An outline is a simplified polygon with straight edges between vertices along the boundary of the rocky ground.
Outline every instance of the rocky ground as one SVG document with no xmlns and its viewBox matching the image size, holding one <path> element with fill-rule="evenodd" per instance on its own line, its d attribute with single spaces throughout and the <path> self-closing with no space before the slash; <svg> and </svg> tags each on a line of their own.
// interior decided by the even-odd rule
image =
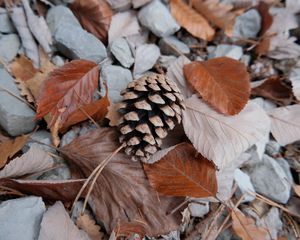
<svg viewBox="0 0 300 240">
<path fill-rule="evenodd" d="M 44 189 L 37 192 L 31 188 L 41 189 L 33 185 L 7 185 L 6 180 L 48 181 L 46 188 L 50 188 L 51 181 L 71 181 L 70 166 L 53 145 L 53 138 L 59 138 L 61 148 L 96 127 L 90 119 L 70 127 L 66 131 L 54 134 L 45 121 L 36 118 L 38 98 L 37 90 L 50 72 L 75 59 L 91 60 L 100 66 L 99 88 L 93 98 L 98 100 L 108 89 L 109 101 L 112 107 L 122 100 L 121 92 L 130 82 L 152 71 L 165 72 L 170 79 L 178 84 L 184 96 L 192 96 L 184 77 L 183 66 L 193 61 L 205 61 L 221 57 L 227 57 L 242 62 L 246 66 L 251 78 L 251 99 L 268 113 L 276 108 L 299 105 L 300 68 L 299 23 L 300 4 L 297 0 L 277 1 L 267 0 L 263 5 L 256 1 L 229 0 L 211 1 L 206 14 L 202 14 L 215 33 L 209 37 L 210 27 L 184 9 L 179 17 L 173 10 L 172 4 L 182 3 L 181 9 L 192 8 L 185 1 L 133 0 L 84 1 L 76 0 L 80 7 L 68 0 L 0 1 L 0 152 L 0 167 L 0 239 L 6 240 L 25 239 L 116 239 L 116 231 L 108 231 L 91 206 L 86 212 L 85 218 L 79 218 L 83 201 L 78 201 L 74 211 L 70 213 L 71 201 L 59 201 Z M 284 137 L 277 138 L 274 122 L 263 138 L 246 148 L 236 161 L 217 173 L 218 197 L 230 207 L 236 206 L 247 219 L 243 223 L 250 232 L 249 236 L 238 229 L 229 209 L 219 202 L 205 198 L 187 198 L 187 207 L 182 210 L 182 223 L 176 230 L 158 237 L 145 236 L 145 239 L 220 239 L 300 239 L 300 233 L 300 174 L 300 110 L 291 117 L 286 113 L 281 114 L 287 119 L 286 125 L 279 125 Z M 16 147 L 17 151 L 5 158 L 7 142 L 29 133 L 29 138 Z M 230 33 L 211 17 L 216 9 L 222 9 L 220 20 L 232 18 Z M 45 154 L 43 160 L 20 163 L 15 160 L 27 154 L 27 159 L 37 159 L 36 154 Z M 108 127 L 113 118 L 109 113 L 100 126 Z M 257 232 L 262 229 L 268 233 L 262 238 Z M 131 233 L 129 239 L 140 239 L 138 235 Z M 205 37 L 196 29 L 204 29 Z M 82 12 L 91 17 L 81 16 Z M 90 9 L 84 5 L 96 7 Z"/>
</svg>

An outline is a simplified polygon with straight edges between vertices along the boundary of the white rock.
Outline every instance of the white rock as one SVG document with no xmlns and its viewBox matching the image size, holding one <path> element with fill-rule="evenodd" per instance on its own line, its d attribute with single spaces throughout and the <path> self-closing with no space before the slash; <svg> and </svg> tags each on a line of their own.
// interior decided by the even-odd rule
<svg viewBox="0 0 300 240">
<path fill-rule="evenodd" d="M 285 204 L 289 200 L 290 196 L 291 187 L 291 183 L 287 181 L 288 177 L 285 172 L 277 161 L 267 155 L 263 155 L 263 161 L 252 165 L 248 169 L 244 170 L 249 174 L 250 178 L 255 190 L 259 193 L 277 202 Z"/>
<path fill-rule="evenodd" d="M 193 202 L 192 202 L 188 204 L 188 208 L 192 217 L 200 217 L 200 218 L 206 215 L 209 211 L 209 202 L 207 201 L 203 201 L 194 199 Z"/>
<path fill-rule="evenodd" d="M 280 144 L 277 141 L 271 140 L 267 143 L 266 148 L 266 154 L 268 154 L 270 156 L 274 156 L 279 153 L 281 148 Z"/>
<path fill-rule="evenodd" d="M 7 63 L 11 62 L 16 56 L 21 45 L 20 40 L 17 34 L 9 34 L 7 35 L 3 35 L 0 39 L 0 58 Z"/>
<path fill-rule="evenodd" d="M 159 64 L 166 68 L 169 68 L 171 64 L 175 62 L 177 59 L 178 58 L 172 55 L 167 55 L 169 56 L 163 55 L 162 54 L 159 58 Z"/>
<path fill-rule="evenodd" d="M 220 44 L 219 44 L 214 51 L 210 54 L 209 55 L 209 59 L 214 58 L 226 56 L 224 57 L 234 58 L 232 59 L 239 60 L 243 55 L 243 51 L 242 47 L 236 45 Z"/>
<path fill-rule="evenodd" d="M 183 54 L 189 54 L 190 52 L 190 50 L 188 46 L 184 43 L 180 41 L 175 37 L 173 36 L 168 36 L 170 37 L 165 37 L 160 40 L 159 42 L 159 46 L 162 53 L 168 55 L 172 55 L 179 56 Z"/>
<path fill-rule="evenodd" d="M 134 55 L 135 55 L 136 49 L 140 46 L 146 44 L 147 44 L 150 32 L 146 28 L 142 28 L 140 32 L 137 34 L 131 35 L 126 37 L 126 39 L 130 47 L 133 54 Z"/>
<path fill-rule="evenodd" d="M 272 207 L 266 215 L 260 219 L 257 220 L 256 223 L 259 227 L 267 228 L 269 233 L 272 235 L 270 237 L 269 234 L 265 240 L 279 239 L 278 238 L 278 232 L 282 230 L 283 224 L 281 220 L 280 212 L 279 212 L 278 208 L 274 207 Z"/>
<path fill-rule="evenodd" d="M 134 8 L 138 8 L 152 1 L 153 0 L 132 0 L 132 3 Z"/>
<path fill-rule="evenodd" d="M 236 169 L 234 172 L 234 179 L 238 186 L 239 187 L 238 198 L 242 196 L 240 195 L 244 195 L 243 201 L 241 202 L 250 202 L 254 200 L 256 198 L 248 192 L 252 192 L 255 193 L 255 191 L 250 179 L 250 177 L 245 173 L 239 169 Z"/>
<path fill-rule="evenodd" d="M 250 100 L 256 103 L 260 106 L 266 111 L 269 111 L 273 109 L 277 108 L 277 105 L 269 100 L 261 98 L 262 97 L 258 97 L 256 98 L 252 99 L 254 100 Z"/>
<path fill-rule="evenodd" d="M 160 51 L 158 47 L 154 44 L 145 44 L 140 46 L 139 46 L 136 51 L 135 58 L 135 62 L 133 72 L 134 77 L 136 78 L 145 72 L 153 67 L 158 59 L 160 55 Z"/>
<path fill-rule="evenodd" d="M 138 16 L 139 20 L 143 26 L 147 28 L 152 32 L 159 37 L 164 37 L 169 36 L 173 34 L 177 31 L 178 31 L 180 27 L 172 16 L 170 12 L 164 4 L 162 4 L 159 0 L 155 0 L 146 5 L 139 11 Z"/>
<path fill-rule="evenodd" d="M 132 4 L 131 5 L 131 0 L 108 0 L 108 2 L 113 10 L 116 10 L 118 12 L 124 11 L 130 9 L 130 8 Z"/>
<path fill-rule="evenodd" d="M 10 19 L 8 13 L 6 9 L 2 8 L 0 8 L 0 32 L 5 33 L 12 33 L 16 32 L 15 28 Z"/>
<path fill-rule="evenodd" d="M 132 76 L 131 71 L 120 66 L 109 65 L 102 68 L 101 73 L 101 79 L 107 82 L 108 88 L 109 98 L 112 103 L 114 103 L 118 102 L 122 100 L 122 96 L 120 94 L 121 91 L 127 87 L 128 83 L 132 81 Z M 103 86 L 101 89 L 105 89 Z"/>
<path fill-rule="evenodd" d="M 252 9 L 248 11 L 237 17 L 235 23 L 233 30 L 233 37 L 245 39 L 251 38 L 255 38 L 260 30 L 261 28 L 261 17 L 257 10 L 256 9 Z"/>
<path fill-rule="evenodd" d="M 51 60 L 53 64 L 54 64 L 58 67 L 60 67 L 64 65 L 65 63 L 65 59 L 62 57 L 58 55 L 54 55 L 56 56 L 53 56 Z"/>
<path fill-rule="evenodd" d="M 42 198 L 38 197 L 25 197 L 23 198 L 15 199 L 2 202 L 0 206 L 0 239 L 7 240 L 32 240 L 37 239 L 39 232 L 40 225 L 45 208 Z"/>
<path fill-rule="evenodd" d="M 131 67 L 131 66 L 134 62 L 134 58 L 133 58 L 131 50 L 126 39 L 122 38 L 119 38 L 115 40 L 110 44 L 110 49 L 113 54 L 116 58 L 121 64 L 123 66 L 127 68 Z"/>
</svg>

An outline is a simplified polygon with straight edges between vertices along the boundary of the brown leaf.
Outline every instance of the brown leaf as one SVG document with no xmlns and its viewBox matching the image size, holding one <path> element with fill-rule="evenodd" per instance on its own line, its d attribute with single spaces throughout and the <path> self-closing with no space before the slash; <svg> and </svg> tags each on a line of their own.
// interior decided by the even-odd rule
<svg viewBox="0 0 300 240">
<path fill-rule="evenodd" d="M 13 157 L 16 153 L 20 151 L 30 137 L 29 135 L 24 135 L 13 139 L 9 139 L 5 141 L 3 141 L 0 145 L 0 168 L 2 168 L 6 163 L 8 159 Z"/>
<path fill-rule="evenodd" d="M 37 103 L 37 118 L 41 118 L 50 113 L 52 118 L 48 124 L 49 128 L 51 128 L 60 116 L 61 118 L 61 125 L 63 125 L 67 118 L 75 111 L 76 111 L 81 104 L 88 104 L 92 102 L 93 98 L 93 94 L 98 85 L 99 75 L 99 68 L 96 63 L 86 60 L 74 60 L 55 70 L 49 74 L 42 87 L 40 93 Z M 65 112 L 60 110 L 65 109 Z"/>
<path fill-rule="evenodd" d="M 171 8 L 171 12 L 174 17 L 178 23 L 190 33 L 194 36 L 208 41 L 212 40 L 215 33 L 215 30 L 212 28 L 204 17 L 191 8 L 181 0 L 171 0 L 170 4 Z"/>
<path fill-rule="evenodd" d="M 39 70 L 35 69 L 32 63 L 32 61 L 25 56 L 23 55 L 21 55 L 15 59 L 10 65 L 11 72 L 14 77 L 18 79 L 22 79 L 22 81 L 26 81 L 33 77 L 38 71 Z"/>
<path fill-rule="evenodd" d="M 293 188 L 298 197 L 300 197 L 300 185 L 293 184 Z"/>
<path fill-rule="evenodd" d="M 254 221 L 251 217 L 246 217 L 241 211 L 237 210 L 232 210 L 231 215 L 233 223 L 233 228 L 236 234 L 243 240 L 260 240 L 264 239 L 268 236 L 268 232 L 264 229 L 256 226 Z"/>
<path fill-rule="evenodd" d="M 237 13 L 232 11 L 233 7 L 231 4 L 227 4 L 219 1 L 220 0 L 193 0 L 192 3 L 193 6 L 196 10 L 198 12 L 208 20 L 215 25 L 220 28 L 224 30 L 227 35 L 232 35 L 233 28 L 235 23 L 235 19 L 238 15 Z"/>
<path fill-rule="evenodd" d="M 283 82 L 281 78 L 277 76 L 275 76 L 269 78 L 260 85 L 256 87 L 251 90 L 251 95 L 264 97 L 265 98 L 272 100 L 276 103 L 280 105 L 290 105 L 293 98 L 293 93 L 291 87 L 289 87 L 285 84 Z"/>
<path fill-rule="evenodd" d="M 113 13 L 113 12 L 109 4 L 104 0 L 75 0 L 70 6 L 71 9 L 80 22 L 83 27 L 98 38 L 106 44 L 108 35 L 108 31 Z"/>
<path fill-rule="evenodd" d="M 133 232 L 143 232 L 151 236 L 155 236 L 167 233 L 178 228 L 181 218 L 179 213 L 167 215 L 167 213 L 183 202 L 182 198 L 167 197 L 159 196 L 151 187 L 144 173 L 141 163 L 137 162 L 131 161 L 129 156 L 119 152 L 110 160 L 101 173 L 92 192 L 91 201 L 93 209 L 98 220 L 102 221 L 107 231 L 110 232 L 115 229 L 122 229 L 123 224 L 130 225 Z M 109 156 L 118 146 L 117 133 L 112 129 L 98 129 L 76 139 L 68 145 L 64 146 L 61 150 L 68 159 L 72 165 L 77 167 L 77 171 L 81 172 L 85 176 L 89 176 L 96 166 Z"/>
<path fill-rule="evenodd" d="M 84 179 L 70 180 L 16 180 L 10 179 L 4 178 L 6 179 L 0 179 L 0 185 L 2 186 L 11 188 L 19 191 L 25 194 L 32 195 L 40 196 L 46 199 L 53 201 L 57 201 L 70 202 L 74 200 L 85 180 Z"/>
<path fill-rule="evenodd" d="M 221 57 L 202 62 L 193 62 L 184 66 L 184 74 L 186 79 L 203 98 L 207 102 L 220 112 L 227 115 L 234 115 L 240 112 L 244 107 L 248 101 L 250 93 L 250 83 L 249 81 L 250 77 L 244 64 L 236 60 L 226 57 Z"/>
<path fill-rule="evenodd" d="M 152 187 L 162 194 L 173 196 L 185 196 L 201 198 L 206 197 L 215 196 L 217 192 L 216 170 L 213 164 L 196 151 L 192 145 L 188 143 L 182 143 L 177 145 L 174 149 L 170 151 L 159 161 L 153 164 L 144 164 L 144 169 Z"/>
<path fill-rule="evenodd" d="M 103 233 L 100 232 L 100 226 L 96 224 L 95 220 L 88 214 L 87 213 L 83 213 L 85 214 L 79 216 L 76 220 L 76 224 L 80 230 L 81 229 L 84 230 L 89 236 L 91 240 L 100 240 L 104 238 Z"/>
</svg>

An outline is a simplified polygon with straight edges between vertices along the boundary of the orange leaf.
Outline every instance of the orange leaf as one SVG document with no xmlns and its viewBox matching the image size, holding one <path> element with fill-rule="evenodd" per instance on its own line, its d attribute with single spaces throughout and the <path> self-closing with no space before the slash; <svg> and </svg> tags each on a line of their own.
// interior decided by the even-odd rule
<svg viewBox="0 0 300 240">
<path fill-rule="evenodd" d="M 256 226 L 254 221 L 251 217 L 246 217 L 243 213 L 238 210 L 232 210 L 231 215 L 233 223 L 233 228 L 236 234 L 244 240 L 259 240 L 266 239 L 266 236 L 268 236 L 268 232 L 264 229 Z"/>
<path fill-rule="evenodd" d="M 29 137 L 29 135 L 25 135 L 12 139 L 8 139 L 0 143 L 0 167 L 1 169 L 6 163 L 8 159 L 12 157 L 19 151 L 20 151 L 27 141 Z"/>
<path fill-rule="evenodd" d="M 202 62 L 193 62 L 184 66 L 184 74 L 186 79 L 203 98 L 207 102 L 211 104 L 215 109 L 224 114 L 229 115 L 233 115 L 239 113 L 244 107 L 249 99 L 250 91 L 250 83 L 249 81 L 250 77 L 244 64 L 236 60 L 225 57 L 221 57 Z"/>
<path fill-rule="evenodd" d="M 180 25 L 184 28 L 190 33 L 196 37 L 209 41 L 212 40 L 215 33 L 215 31 L 209 24 L 205 18 L 203 17 L 193 9 L 191 8 L 181 0 L 171 0 L 170 4 L 171 8 L 171 12 L 174 17 Z"/>
<path fill-rule="evenodd" d="M 113 12 L 109 4 L 104 0 L 77 0 L 70 5 L 71 9 L 78 19 L 83 27 L 98 38 L 103 42 L 107 42 L 108 32 Z"/>
<path fill-rule="evenodd" d="M 217 191 L 216 171 L 214 165 L 195 150 L 192 144 L 186 143 L 179 144 L 165 155 L 161 160 L 153 164 L 144 164 L 144 169 L 152 187 L 160 193 L 165 195 L 176 196 L 186 196 L 199 198 L 204 197 L 215 196 Z"/>
<path fill-rule="evenodd" d="M 21 57 L 16 58 L 16 60 L 10 64 L 10 68 L 13 76 L 18 79 L 20 79 L 23 81 L 29 80 L 31 78 L 38 72 L 34 67 L 31 60 L 26 57 L 23 55 L 19 56 Z"/>
<path fill-rule="evenodd" d="M 73 112 L 77 110 L 79 105 L 92 103 L 94 92 L 98 85 L 99 75 L 99 68 L 97 64 L 91 61 L 85 60 L 74 60 L 55 70 L 49 74 L 42 87 L 40 93 L 37 103 L 37 114 L 36 118 L 41 118 L 50 113 L 51 119 L 48 125 L 50 129 L 60 116 L 61 120 L 60 124 L 63 125 L 64 123 Z M 65 112 L 60 110 L 65 109 Z"/>
</svg>

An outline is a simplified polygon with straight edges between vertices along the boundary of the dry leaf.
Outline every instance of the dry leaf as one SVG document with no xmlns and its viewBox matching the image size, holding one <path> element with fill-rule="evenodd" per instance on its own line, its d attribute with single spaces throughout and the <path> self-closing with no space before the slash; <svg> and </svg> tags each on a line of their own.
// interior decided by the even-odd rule
<svg viewBox="0 0 300 240">
<path fill-rule="evenodd" d="M 71 9 L 83 27 L 83 28 L 94 35 L 103 42 L 107 42 L 108 31 L 113 13 L 111 8 L 107 1 L 103 0 L 76 0 L 69 5 Z"/>
<path fill-rule="evenodd" d="M 245 107 L 250 95 L 250 77 L 244 64 L 236 60 L 225 57 L 221 57 L 202 62 L 193 62 L 184 66 L 184 74 L 187 80 L 202 97 L 207 102 L 220 112 L 224 114 L 231 115 L 239 113 Z"/>
<path fill-rule="evenodd" d="M 0 143 L 0 167 L 1 169 L 6 163 L 8 159 L 13 157 L 16 153 L 20 151 L 30 137 L 29 135 L 25 135 L 12 139 L 8 139 Z"/>
<path fill-rule="evenodd" d="M 227 35 L 231 36 L 235 22 L 235 18 L 237 17 L 237 13 L 232 11 L 233 7 L 231 4 L 220 2 L 220 0 L 193 0 L 192 3 L 193 7 L 203 16 L 209 21 L 218 27 L 224 30 Z"/>
<path fill-rule="evenodd" d="M 139 34 L 141 30 L 139 23 L 138 23 L 136 11 L 128 11 L 124 12 L 120 12 L 115 14 L 112 18 L 112 19 L 108 34 L 109 36 L 109 43 L 110 43 L 116 39 L 122 37 L 130 36 L 132 35 Z"/>
<path fill-rule="evenodd" d="M 293 184 L 293 188 L 298 197 L 300 197 L 300 185 Z"/>
<path fill-rule="evenodd" d="M 271 118 L 271 131 L 276 140 L 283 146 L 294 142 L 298 140 L 300 140 L 300 105 L 296 104 L 298 105 L 294 105 L 283 107 L 277 108 L 268 112 L 268 113 Z"/>
<path fill-rule="evenodd" d="M 87 213 L 83 213 L 85 214 L 79 216 L 76 220 L 76 224 L 80 230 L 81 229 L 84 230 L 89 236 L 91 240 L 100 240 L 104 237 L 102 232 L 100 232 L 100 226 L 96 224 L 95 220 L 88 214 Z"/>
<path fill-rule="evenodd" d="M 190 33 L 194 36 L 208 41 L 212 40 L 215 33 L 215 31 L 209 24 L 205 18 L 194 10 L 181 0 L 171 0 L 170 2 L 171 12 L 174 17 L 178 23 Z"/>
<path fill-rule="evenodd" d="M 251 94 L 255 96 L 259 96 L 272 100 L 276 103 L 280 105 L 287 105 L 291 104 L 293 97 L 292 89 L 283 83 L 282 79 L 280 77 L 276 76 L 275 77 L 271 77 L 269 78 L 260 85 L 256 87 L 251 90 Z"/>
<path fill-rule="evenodd" d="M 268 235 L 268 231 L 260 227 L 256 227 L 254 220 L 250 217 L 246 217 L 241 211 L 237 210 L 232 210 L 231 215 L 233 223 L 232 227 L 237 235 L 244 240 L 260 240 L 265 239 Z"/>
<path fill-rule="evenodd" d="M 40 93 L 37 103 L 37 118 L 41 118 L 50 113 L 51 115 L 51 119 L 48 125 L 50 129 L 59 117 L 61 117 L 61 125 L 63 125 L 68 117 L 75 111 L 76 111 L 81 104 L 88 104 L 92 102 L 94 92 L 98 85 L 99 75 L 99 67 L 96 63 L 86 60 L 74 60 L 61 67 L 56 69 L 49 74 L 42 87 Z M 61 110 L 66 108 L 62 113 Z"/>
<path fill-rule="evenodd" d="M 292 87 L 293 93 L 296 98 L 296 99 L 300 101 L 300 68 L 293 68 L 289 75 L 289 80 L 291 81 L 292 85 Z"/>
<path fill-rule="evenodd" d="M 111 127 L 117 126 L 121 123 L 122 119 L 122 115 L 118 112 L 119 107 L 120 109 L 121 103 L 116 103 L 111 105 L 108 108 L 108 112 L 106 116 L 106 117 L 109 121 L 109 126 L 113 126 Z"/>
<path fill-rule="evenodd" d="M 28 174 L 30 174 L 43 171 L 48 169 L 52 167 L 54 163 L 51 157 L 41 148 L 40 148 L 38 144 L 33 144 L 27 152 L 21 156 L 14 159 L 7 164 L 0 172 L 0 178 L 14 178 L 22 176 Z"/>
<path fill-rule="evenodd" d="M 39 70 L 35 69 L 32 63 L 32 61 L 25 56 L 23 55 L 21 55 L 15 59 L 9 66 L 12 74 L 16 79 L 21 79 L 22 81 L 26 81 L 33 77 L 38 71 Z"/>
<path fill-rule="evenodd" d="M 183 69 L 184 65 L 188 64 L 191 62 L 188 58 L 184 56 L 180 56 L 168 67 L 166 76 L 175 83 L 179 88 L 184 97 L 187 98 L 191 97 L 193 93 L 184 76 Z"/>
<path fill-rule="evenodd" d="M 22 180 L 4 179 L 0 179 L 0 185 L 6 187 L 19 191 L 25 194 L 32 195 L 40 196 L 46 199 L 53 201 L 57 201 L 70 202 L 74 200 L 85 180 L 86 179 L 68 180 Z"/>
<path fill-rule="evenodd" d="M 83 231 L 78 229 L 74 223 L 73 223 L 61 202 L 56 202 L 52 207 L 51 205 L 43 215 L 40 228 L 39 236 L 38 240 L 52 240 L 56 239 L 63 240 L 90 240 L 87 234 Z"/>
<path fill-rule="evenodd" d="M 193 144 L 196 149 L 206 158 L 213 161 L 219 168 L 223 168 L 251 146 L 257 142 L 270 131 L 270 120 L 263 109 L 253 102 L 249 102 L 243 110 L 237 115 L 228 117 L 215 111 L 206 104 L 195 95 L 185 101 L 186 109 L 183 113 L 183 125 L 186 134 Z"/>
<path fill-rule="evenodd" d="M 187 143 L 181 143 L 176 146 L 157 162 L 153 164 L 144 164 L 143 166 L 152 187 L 160 193 L 164 195 L 175 196 L 185 196 L 201 198 L 206 197 L 212 197 L 216 195 L 217 189 L 216 171 L 214 165 L 195 150 L 191 144 Z"/>
<path fill-rule="evenodd" d="M 102 221 L 106 229 L 109 233 L 116 228 L 119 229 L 118 233 L 122 234 L 122 226 L 126 226 L 130 225 L 133 232 L 143 232 L 150 236 L 155 236 L 167 233 L 178 228 L 181 218 L 179 212 L 168 215 L 167 213 L 183 202 L 183 198 L 167 197 L 159 196 L 151 187 L 144 173 L 141 163 L 131 161 L 129 156 L 119 152 L 110 161 L 105 167 L 99 177 L 93 190 L 90 201 L 97 219 Z M 78 168 L 79 172 L 84 174 L 84 176 L 89 176 L 96 166 L 109 156 L 118 146 L 117 133 L 112 129 L 96 129 L 76 139 L 72 142 L 61 149 L 64 154 L 73 166 Z"/>
</svg>

